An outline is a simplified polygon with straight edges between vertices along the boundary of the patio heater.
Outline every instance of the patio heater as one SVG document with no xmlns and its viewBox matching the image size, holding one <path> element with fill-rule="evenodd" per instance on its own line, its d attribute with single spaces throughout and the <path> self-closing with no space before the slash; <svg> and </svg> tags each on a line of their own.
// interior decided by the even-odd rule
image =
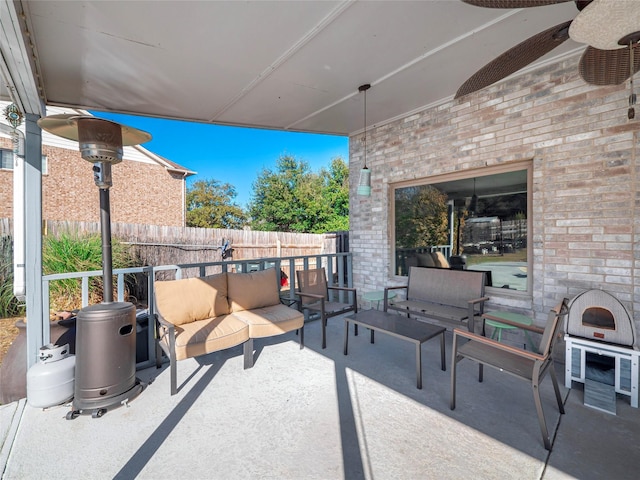
<svg viewBox="0 0 640 480">
<path fill-rule="evenodd" d="M 55 135 L 78 142 L 82 158 L 93 163 L 94 182 L 99 189 L 102 248 L 103 283 L 103 303 L 82 308 L 77 315 L 76 326 L 76 362 L 73 406 L 66 419 L 73 419 L 85 410 L 91 409 L 93 418 L 101 417 L 107 411 L 107 407 L 126 403 L 140 393 L 143 387 L 135 376 L 136 358 L 136 307 L 128 302 L 113 302 L 112 254 L 109 189 L 112 185 L 112 165 L 122 162 L 123 146 L 135 145 L 149 141 L 152 137 L 148 133 L 109 121 L 85 115 L 64 114 L 48 116 L 39 120 L 38 125 L 43 129 Z"/>
</svg>

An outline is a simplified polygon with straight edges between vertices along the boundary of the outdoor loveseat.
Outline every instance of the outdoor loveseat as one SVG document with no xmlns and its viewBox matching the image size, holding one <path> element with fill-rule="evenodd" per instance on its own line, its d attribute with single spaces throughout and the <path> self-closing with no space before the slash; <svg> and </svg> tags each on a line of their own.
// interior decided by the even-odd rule
<svg viewBox="0 0 640 480">
<path fill-rule="evenodd" d="M 171 379 L 171 395 L 177 392 L 177 361 L 202 355 L 243 344 L 244 369 L 253 367 L 253 339 L 273 336 L 299 329 L 300 348 L 304 348 L 304 317 L 302 313 L 281 303 L 279 295 L 279 276 L 274 268 L 250 273 L 224 273 L 203 277 L 155 282 L 155 301 L 158 332 L 158 345 L 170 359 Z M 160 367 L 161 355 L 158 351 L 156 366 Z"/>
<path fill-rule="evenodd" d="M 384 311 L 394 310 L 403 313 L 420 317 L 429 322 L 451 328 L 467 325 L 469 331 L 474 331 L 474 321 L 482 316 L 485 301 L 490 299 L 484 295 L 485 279 L 485 272 L 469 270 L 457 270 L 438 268 L 411 267 L 409 271 L 408 284 L 403 286 L 386 287 L 384 291 Z M 390 290 L 405 290 L 406 294 L 404 299 L 389 299 Z"/>
</svg>

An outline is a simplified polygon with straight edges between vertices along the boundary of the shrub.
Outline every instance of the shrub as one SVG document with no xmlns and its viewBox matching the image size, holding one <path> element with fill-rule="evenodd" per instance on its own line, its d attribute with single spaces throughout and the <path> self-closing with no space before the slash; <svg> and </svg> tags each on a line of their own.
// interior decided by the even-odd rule
<svg viewBox="0 0 640 480">
<path fill-rule="evenodd" d="M 102 243 L 100 235 L 76 235 L 64 233 L 57 236 L 48 236 L 44 238 L 42 259 L 44 276 L 50 274 L 102 270 Z M 81 307 L 81 279 L 65 279 L 50 282 L 50 308 L 55 311 L 62 310 L 70 310 Z M 134 261 L 129 252 L 117 239 L 112 239 L 112 261 L 114 269 L 134 266 Z M 91 277 L 89 281 L 89 302 L 92 304 L 101 302 L 103 298 L 103 277 Z M 114 279 L 114 299 L 116 285 Z"/>
<path fill-rule="evenodd" d="M 9 263 L 4 262 L 0 263 L 0 318 L 6 318 L 20 316 L 24 316 L 25 312 L 24 305 L 19 302 L 15 297 L 13 293 L 13 270 L 12 259 Z"/>
</svg>

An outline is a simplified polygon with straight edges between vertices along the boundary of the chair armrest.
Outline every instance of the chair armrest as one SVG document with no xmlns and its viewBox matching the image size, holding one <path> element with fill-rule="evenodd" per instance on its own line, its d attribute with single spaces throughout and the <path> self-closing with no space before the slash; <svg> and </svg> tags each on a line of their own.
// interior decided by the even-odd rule
<svg viewBox="0 0 640 480">
<path fill-rule="evenodd" d="M 356 313 L 357 313 L 357 289 L 353 287 L 328 286 L 327 289 L 329 290 L 333 290 L 349 292 L 353 293 L 353 296 L 351 298 L 351 302 L 350 302 Z M 349 295 L 348 298 L 350 297 Z"/>
<path fill-rule="evenodd" d="M 486 296 L 479 298 L 468 300 L 468 330 L 471 332 L 475 332 L 475 315 L 476 317 L 475 309 L 475 305 L 480 304 L 480 309 L 479 314 L 483 313 L 484 302 L 489 300 L 490 297 Z M 483 327 L 483 333 L 484 331 L 484 325 Z"/>
<path fill-rule="evenodd" d="M 175 341 L 176 343 L 175 325 L 163 318 L 160 313 L 156 313 L 154 316 L 156 320 L 155 325 L 156 348 L 160 347 L 169 357 L 171 362 L 175 363 Z M 156 361 L 156 366 L 160 367 L 160 359 L 157 355 Z M 168 346 L 163 345 L 162 340 L 167 336 L 166 345 Z"/>
<path fill-rule="evenodd" d="M 164 319 L 160 313 L 157 313 L 155 316 L 158 323 L 169 330 L 170 331 L 175 330 L 175 325 L 172 323 Z"/>
<path fill-rule="evenodd" d="M 408 285 L 403 285 L 405 286 L 397 286 L 385 287 L 384 289 L 385 291 L 399 289 L 407 289 L 408 287 Z"/>
<path fill-rule="evenodd" d="M 388 296 L 389 290 L 406 289 L 408 289 L 408 285 L 404 285 L 406 286 L 398 286 L 386 287 L 384 288 L 383 305 L 383 311 L 386 312 L 388 311 L 388 306 L 389 300 Z"/>
<path fill-rule="evenodd" d="M 356 293 L 356 288 L 352 287 L 347 287 L 331 286 L 327 286 L 328 289 L 333 290 L 337 290 L 348 291 Z"/>
<path fill-rule="evenodd" d="M 525 325 L 521 323 L 516 322 L 489 314 L 483 314 L 483 318 L 501 323 L 532 332 L 541 334 L 544 333 L 544 328 L 539 327 L 534 325 Z"/>
<path fill-rule="evenodd" d="M 307 308 L 308 306 L 316 304 L 320 304 L 322 310 L 324 313 L 324 306 L 325 298 L 323 295 L 307 293 L 297 292 L 297 296 L 301 297 L 300 306 L 301 309 Z M 316 301 L 309 303 L 305 304 L 303 300 L 306 298 L 313 299 Z"/>
<path fill-rule="evenodd" d="M 297 292 L 297 295 L 301 297 L 306 297 L 313 298 L 319 300 L 323 300 L 326 298 L 322 295 L 307 293 L 305 293 Z"/>
<path fill-rule="evenodd" d="M 482 297 L 474 299 L 468 301 L 469 304 L 473 304 L 482 303 L 489 300 L 491 298 L 487 296 L 484 297 Z"/>
<path fill-rule="evenodd" d="M 505 344 L 477 334 L 456 328 L 453 329 L 454 336 L 454 345 L 457 345 L 456 335 L 466 338 L 471 341 L 475 341 L 496 348 L 496 349 L 512 353 L 519 356 L 535 361 L 544 361 L 546 357 L 537 353 L 527 350 L 525 350 Z"/>
</svg>

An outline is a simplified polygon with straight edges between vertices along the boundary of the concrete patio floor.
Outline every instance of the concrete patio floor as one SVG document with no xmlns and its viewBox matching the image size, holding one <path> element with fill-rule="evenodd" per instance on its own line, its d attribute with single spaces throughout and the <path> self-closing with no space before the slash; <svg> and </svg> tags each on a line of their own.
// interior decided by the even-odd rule
<svg viewBox="0 0 640 480">
<path fill-rule="evenodd" d="M 416 389 L 414 345 L 379 333 L 371 346 L 368 334 L 350 338 L 349 355 L 343 356 L 344 321 L 334 317 L 328 326 L 328 349 L 320 349 L 320 322 L 307 322 L 305 329 L 306 349 L 300 350 L 294 333 L 255 342 L 257 357 L 254 368 L 244 371 L 241 347 L 178 363 L 178 395 L 169 396 L 169 368 L 141 370 L 138 375 L 150 385 L 126 407 L 114 408 L 98 420 L 84 414 L 72 421 L 65 420 L 68 405 L 43 410 L 28 406 L 24 400 L 0 407 L 2 445 L 0 457 L 4 479 L 105 479 L 109 478 L 188 479 L 505 479 L 634 479 L 640 476 L 640 410 L 629 407 L 629 397 L 618 396 L 616 416 L 584 406 L 582 385 L 569 390 L 560 385 L 567 414 L 558 414 L 549 377 L 542 382 L 543 406 L 555 447 L 550 455 L 543 446 L 530 387 L 526 383 L 490 368 L 485 371 L 485 382 L 477 383 L 477 365 L 467 360 L 459 363 L 457 409 L 449 410 L 451 335 L 447 333 L 447 372 L 440 371 L 438 340 L 431 340 L 423 346 L 423 390 Z M 562 365 L 558 365 L 559 381 L 563 379 Z"/>
</svg>

